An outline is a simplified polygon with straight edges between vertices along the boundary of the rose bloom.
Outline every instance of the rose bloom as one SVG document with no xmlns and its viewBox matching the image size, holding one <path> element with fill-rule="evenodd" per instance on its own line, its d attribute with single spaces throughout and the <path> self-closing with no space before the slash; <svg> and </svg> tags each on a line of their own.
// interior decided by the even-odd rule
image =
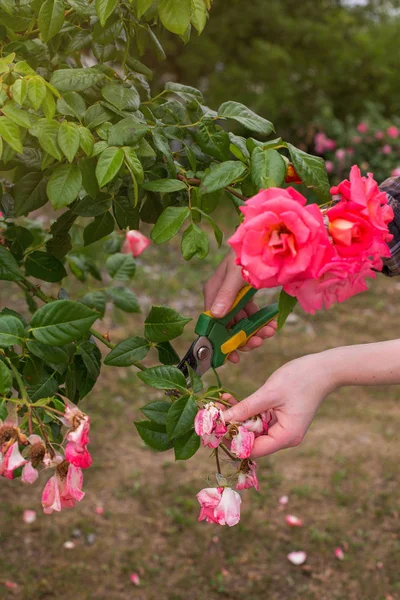
<svg viewBox="0 0 400 600">
<path fill-rule="evenodd" d="M 151 243 L 149 239 L 139 231 L 135 230 L 131 230 L 126 233 L 126 235 L 122 250 L 123 253 L 130 253 L 134 257 L 136 257 L 143 253 L 144 251 Z"/>
<path fill-rule="evenodd" d="M 234 425 L 229 429 L 229 433 L 233 436 L 231 444 L 231 452 L 241 459 L 245 459 L 249 457 L 252 451 L 255 439 L 255 435 L 252 431 L 248 431 L 244 426 L 239 425 L 239 426 Z"/>
<path fill-rule="evenodd" d="M 346 152 L 345 149 L 341 148 L 336 151 L 335 156 L 338 161 L 342 161 L 344 160 L 346 156 Z"/>
<path fill-rule="evenodd" d="M 398 128 L 395 126 L 389 126 L 386 131 L 388 136 L 391 138 L 395 139 L 398 138 L 399 134 L 400 133 Z"/>
<path fill-rule="evenodd" d="M 206 404 L 204 409 L 199 410 L 195 418 L 194 425 L 195 431 L 197 435 L 201 436 L 206 434 L 207 435 L 211 434 L 213 430 L 220 415 L 220 411 L 212 401 Z"/>
<path fill-rule="evenodd" d="M 388 155 L 392 152 L 392 148 L 389 144 L 385 144 L 382 148 L 381 152 L 386 155 Z"/>
<path fill-rule="evenodd" d="M 256 463 L 249 459 L 243 460 L 240 466 L 237 485 L 236 488 L 238 490 L 248 489 L 254 487 L 258 491 L 260 490 L 259 485 L 258 479 L 256 473 Z"/>
<path fill-rule="evenodd" d="M 239 494 L 230 488 L 206 488 L 202 490 L 196 495 L 201 508 L 198 520 L 200 521 L 205 520 L 209 523 L 214 523 L 222 525 L 234 526 L 240 521 L 240 510 L 241 498 Z"/>
<path fill-rule="evenodd" d="M 363 122 L 360 122 L 357 126 L 357 131 L 362 134 L 367 132 L 368 131 L 368 127 L 367 123 Z"/>
<path fill-rule="evenodd" d="M 250 199 L 240 209 L 244 215 L 244 220 L 229 241 L 236 254 L 236 263 L 243 267 L 243 278 L 257 288 L 274 287 L 293 281 L 313 277 L 315 273 L 314 263 L 321 247 L 329 243 L 321 211 L 316 204 L 306 205 L 306 199 L 293 188 L 282 189 L 276 188 L 268 188 Z"/>
<path fill-rule="evenodd" d="M 44 514 L 50 514 L 54 511 L 60 511 L 64 508 L 69 508 L 74 506 L 76 501 L 81 501 L 85 494 L 82 490 L 83 478 L 82 469 L 64 461 L 56 468 L 56 474 L 48 480 L 42 494 L 42 503 Z"/>
</svg>

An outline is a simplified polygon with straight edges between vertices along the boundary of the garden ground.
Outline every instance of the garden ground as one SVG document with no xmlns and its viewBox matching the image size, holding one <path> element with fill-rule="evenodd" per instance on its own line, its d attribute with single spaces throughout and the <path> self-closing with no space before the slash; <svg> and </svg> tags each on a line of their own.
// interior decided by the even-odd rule
<svg viewBox="0 0 400 600">
<path fill-rule="evenodd" d="M 400 392 L 398 388 L 348 388 L 332 395 L 322 407 L 304 442 L 298 447 L 259 461 L 261 492 L 244 492 L 241 524 L 231 529 L 197 522 L 198 506 L 195 496 L 215 467 L 203 449 L 190 462 L 175 463 L 172 453 L 157 454 L 145 448 L 132 423 L 140 417 L 139 407 L 156 396 L 135 377 L 134 369 L 115 370 L 106 366 L 94 392 L 82 404 L 92 419 L 91 448 L 94 464 L 85 474 L 86 498 L 74 509 L 50 516 L 40 513 L 40 497 L 45 475 L 31 488 L 5 480 L 0 481 L 0 598 L 30 600 L 220 600 L 400 600 L 400 479 L 399 464 Z M 239 366 L 229 364 L 221 370 L 222 381 L 242 398 L 260 385 L 273 370 L 294 357 L 338 345 L 368 342 L 398 337 L 400 328 L 400 282 L 379 277 L 371 286 L 371 290 L 328 312 L 309 317 L 298 310 L 283 332 L 257 352 L 245 356 Z M 195 319 L 202 306 L 201 281 L 206 279 L 220 255 L 215 253 L 209 262 L 185 264 L 171 245 L 166 260 L 164 248 L 151 247 L 144 255 L 133 285 L 146 315 L 150 302 L 167 304 Z M 114 342 L 137 332 L 141 317 L 114 320 L 101 325 Z M 292 550 L 306 550 L 309 559 L 301 568 L 291 565 L 285 556 Z M 287 511 L 304 520 L 304 528 L 289 528 L 283 519 Z M 175 348 L 182 354 L 193 337 L 191 324 Z M 36 509 L 39 517 L 32 525 L 23 523 L 23 509 Z M 341 562 L 334 557 L 334 547 L 342 546 L 346 558 Z M 141 584 L 136 588 L 128 578 L 133 571 L 140 574 Z M 279 496 L 290 496 L 286 512 L 279 507 Z M 0 293 L 0 304 L 9 304 L 9 291 Z M 8 579 L 19 585 L 10 591 L 3 584 Z M 66 540 L 74 540 L 74 550 L 62 547 Z M 98 505 L 104 506 L 104 515 L 95 514 Z M 267 294 L 258 294 L 266 302 Z"/>
</svg>

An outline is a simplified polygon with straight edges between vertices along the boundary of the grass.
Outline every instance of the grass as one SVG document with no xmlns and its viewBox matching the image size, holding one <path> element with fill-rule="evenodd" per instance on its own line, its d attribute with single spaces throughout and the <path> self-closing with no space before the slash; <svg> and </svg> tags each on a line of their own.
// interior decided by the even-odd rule
<svg viewBox="0 0 400 600">
<path fill-rule="evenodd" d="M 26 600 L 127 600 L 190 600 L 380 600 L 400 598 L 400 520 L 400 481 L 398 464 L 400 413 L 397 387 L 346 388 L 332 395 L 322 407 L 302 445 L 259 461 L 262 491 L 244 493 L 241 523 L 232 529 L 197 523 L 198 506 L 195 496 L 215 467 L 204 450 L 188 463 L 175 463 L 171 453 L 157 454 L 144 447 L 133 426 L 141 405 L 157 396 L 137 379 L 133 369 L 116 370 L 105 367 L 98 385 L 83 405 L 92 418 L 91 450 L 95 465 L 85 473 L 86 498 L 75 509 L 47 516 L 40 513 L 40 498 L 44 475 L 31 487 L 1 479 L 0 512 L 1 582 L 7 579 L 19 583 L 15 591 L 0 585 L 0 599 L 19 598 Z M 284 331 L 258 351 L 244 357 L 240 366 L 229 364 L 220 371 L 224 382 L 242 398 L 260 385 L 281 364 L 302 354 L 340 345 L 369 342 L 395 337 L 400 315 L 398 282 L 380 277 L 371 285 L 371 290 L 326 313 L 308 317 L 300 312 Z M 202 308 L 201 282 L 205 280 L 221 256 L 217 252 L 206 263 L 183 263 L 176 249 L 151 248 L 143 256 L 134 285 L 145 311 L 154 303 L 166 303 L 194 319 Z M 119 318 L 105 318 L 102 331 L 109 330 L 113 342 L 140 331 L 142 317 Z M 285 559 L 288 552 L 301 549 L 309 553 L 305 566 L 296 568 Z M 303 519 L 305 526 L 300 529 L 288 529 L 283 519 L 287 511 Z M 182 355 L 193 336 L 192 323 L 175 347 Z M 23 523 L 22 512 L 29 507 L 38 510 L 38 518 L 32 526 Z M 332 553 L 338 544 L 345 549 L 345 561 L 339 562 Z M 139 572 L 142 586 L 136 588 L 129 582 L 129 574 Z M 286 512 L 279 507 L 278 499 L 284 493 L 290 497 Z M 73 539 L 76 547 L 70 550 L 63 548 L 64 541 Z M 1 293 L 4 304 L 9 302 L 9 287 Z M 270 301 L 270 294 L 259 293 L 260 302 Z M 104 505 L 104 515 L 95 514 L 96 505 Z"/>
</svg>

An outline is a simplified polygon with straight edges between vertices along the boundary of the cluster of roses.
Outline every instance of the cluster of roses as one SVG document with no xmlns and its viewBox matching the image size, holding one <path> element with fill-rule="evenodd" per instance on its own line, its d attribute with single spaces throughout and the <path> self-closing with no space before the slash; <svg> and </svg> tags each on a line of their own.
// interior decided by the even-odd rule
<svg viewBox="0 0 400 600">
<path fill-rule="evenodd" d="M 18 428 L 18 416 L 14 408 L 10 410 L 5 422 L 0 421 L 0 475 L 10 479 L 14 478 L 16 470 L 22 467 L 21 480 L 25 483 L 33 484 L 39 476 L 39 467 L 46 469 L 55 468 L 55 473 L 47 482 L 42 494 L 42 505 L 45 513 L 50 514 L 54 511 L 59 511 L 63 508 L 73 507 L 77 501 L 81 501 L 85 494 L 82 490 L 83 480 L 82 469 L 87 468 L 91 465 L 92 460 L 87 448 L 89 441 L 90 418 L 71 403 L 67 402 L 61 421 L 69 430 L 64 438 L 67 442 L 65 449 L 65 455 L 57 454 L 39 435 L 33 434 L 27 436 Z M 20 446 L 24 447 L 21 452 Z"/>
<path fill-rule="evenodd" d="M 240 208 L 245 218 L 229 242 L 236 254 L 236 263 L 241 265 L 244 279 L 257 288 L 268 288 L 280 286 L 291 296 L 295 296 L 306 312 L 313 313 L 322 307 L 329 308 L 334 302 L 342 302 L 354 295 L 367 289 L 366 277 L 375 277 L 375 270 L 382 270 L 382 258 L 391 256 L 387 244 L 392 238 L 387 226 L 395 216 L 385 193 L 381 192 L 372 174 L 362 177 L 358 166 L 352 166 L 349 180 L 342 181 L 338 186 L 331 188 L 331 194 L 339 196 L 329 209 L 321 210 L 317 204 L 306 204 L 306 199 L 293 188 L 282 189 L 272 188 L 261 191 Z"/>
<path fill-rule="evenodd" d="M 256 437 L 268 434 L 270 419 L 268 413 L 263 413 L 242 423 L 225 423 L 223 411 L 211 402 L 197 413 L 194 424 L 196 433 L 200 436 L 204 446 L 215 449 L 225 440 L 229 445 L 229 454 L 234 458 L 241 461 L 236 474 L 237 478 L 236 489 L 241 490 L 253 487 L 259 492 L 259 485 L 256 473 L 256 464 L 250 457 Z M 199 521 L 205 520 L 210 523 L 232 526 L 236 525 L 240 518 L 240 512 L 241 498 L 239 494 L 227 485 L 215 488 L 205 488 L 198 493 L 197 498 L 201 507 Z M 218 473 L 220 482 L 228 483 Z"/>
</svg>

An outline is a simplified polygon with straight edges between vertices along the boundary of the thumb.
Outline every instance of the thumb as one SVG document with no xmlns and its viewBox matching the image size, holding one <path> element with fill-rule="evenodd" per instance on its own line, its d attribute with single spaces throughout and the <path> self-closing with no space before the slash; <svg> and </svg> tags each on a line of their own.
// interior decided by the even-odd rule
<svg viewBox="0 0 400 600">
<path fill-rule="evenodd" d="M 233 407 L 228 409 L 223 412 L 224 418 L 226 422 L 243 422 L 256 415 L 273 407 L 271 402 L 268 401 L 265 395 L 265 391 L 261 388 L 253 394 L 234 405 Z"/>
<path fill-rule="evenodd" d="M 244 280 L 242 279 L 240 271 L 236 265 L 234 269 L 228 270 L 225 278 L 217 294 L 211 307 L 211 312 L 214 317 L 221 318 L 228 313 L 238 293 L 245 284 Z"/>
</svg>

